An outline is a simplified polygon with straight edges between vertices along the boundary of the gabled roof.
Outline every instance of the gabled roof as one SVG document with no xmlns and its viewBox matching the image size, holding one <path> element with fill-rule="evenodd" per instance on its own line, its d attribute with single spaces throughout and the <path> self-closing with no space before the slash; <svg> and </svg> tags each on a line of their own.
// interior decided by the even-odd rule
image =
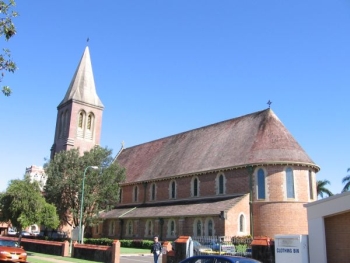
<svg viewBox="0 0 350 263">
<path fill-rule="evenodd" d="M 319 171 L 319 169 L 285 127 L 271 109 L 261 111 L 178 134 L 124 149 L 116 158 L 117 162 L 126 169 L 126 183 L 149 181 L 176 176 L 202 173 L 211 171 L 241 167 L 252 165 L 288 163 L 293 164 L 300 164 L 310 166 Z"/>
<path fill-rule="evenodd" d="M 231 209 L 239 202 L 244 199 L 247 195 L 241 195 L 240 196 L 211 199 L 202 199 L 194 201 L 186 202 L 171 202 L 163 205 L 159 203 L 155 204 L 142 205 L 131 207 L 120 208 L 114 209 L 105 213 L 99 216 L 104 219 L 127 218 L 153 218 L 176 217 L 186 215 L 186 217 L 195 216 L 212 215 L 219 216 L 221 211 L 227 211 Z"/>
<path fill-rule="evenodd" d="M 59 107 L 69 101 L 72 100 L 83 103 L 83 104 L 87 104 L 102 108 L 104 107 L 96 92 L 95 84 L 93 74 L 90 56 L 89 49 L 90 48 L 86 47 L 83 55 L 73 77 L 69 87 L 64 98 L 58 107 Z"/>
</svg>

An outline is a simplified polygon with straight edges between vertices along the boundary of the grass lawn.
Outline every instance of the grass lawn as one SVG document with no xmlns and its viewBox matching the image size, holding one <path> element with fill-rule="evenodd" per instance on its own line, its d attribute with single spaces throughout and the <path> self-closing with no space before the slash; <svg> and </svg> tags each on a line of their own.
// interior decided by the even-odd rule
<svg viewBox="0 0 350 263">
<path fill-rule="evenodd" d="M 54 262 L 55 258 L 57 260 L 76 263 L 92 263 L 92 262 L 96 263 L 96 261 L 91 261 L 87 260 L 77 259 L 69 257 L 64 257 L 40 253 L 27 251 L 28 255 L 27 261 L 31 263 L 50 263 Z M 121 254 L 150 254 L 150 250 L 149 249 L 145 249 L 129 248 L 121 247 Z M 33 257 L 33 256 L 37 256 L 41 259 L 37 258 Z"/>
<path fill-rule="evenodd" d="M 150 254 L 150 249 L 146 249 L 132 248 L 122 247 L 120 248 L 121 250 L 121 254 Z"/>
<path fill-rule="evenodd" d="M 77 263 L 91 263 L 96 261 L 91 261 L 79 259 L 72 258 L 68 257 L 64 257 L 52 255 L 45 254 L 33 252 L 29 252 L 27 251 L 28 256 L 27 258 L 27 262 L 32 263 L 51 263 L 56 262 L 53 260 L 58 260 L 63 261 Z M 32 257 L 35 256 L 37 256 L 41 258 Z"/>
</svg>

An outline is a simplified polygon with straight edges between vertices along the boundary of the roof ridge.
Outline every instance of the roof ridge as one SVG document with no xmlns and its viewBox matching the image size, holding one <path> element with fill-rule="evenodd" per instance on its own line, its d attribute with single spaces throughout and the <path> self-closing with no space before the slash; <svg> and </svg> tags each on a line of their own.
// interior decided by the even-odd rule
<svg viewBox="0 0 350 263">
<path fill-rule="evenodd" d="M 268 108 L 266 109 L 251 113 L 236 117 L 224 120 L 214 123 L 206 125 L 188 130 L 170 135 L 160 138 L 156 139 L 146 142 L 134 145 L 129 147 L 123 148 L 123 150 L 126 150 L 143 145 L 156 142 L 156 141 L 160 141 L 169 138 L 174 137 L 179 135 L 188 133 L 193 131 L 202 129 L 213 126 L 217 125 L 234 120 L 248 117 L 250 115 L 256 115 L 260 114 L 264 112 L 269 112 L 271 111 L 273 113 L 272 109 Z M 275 114 L 273 115 L 277 117 Z"/>
</svg>

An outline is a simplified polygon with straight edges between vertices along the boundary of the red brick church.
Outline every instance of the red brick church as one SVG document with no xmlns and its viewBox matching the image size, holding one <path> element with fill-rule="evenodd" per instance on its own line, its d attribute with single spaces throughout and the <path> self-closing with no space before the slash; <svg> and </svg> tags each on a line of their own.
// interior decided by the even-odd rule
<svg viewBox="0 0 350 263">
<path fill-rule="evenodd" d="M 121 185 L 120 202 L 110 211 L 101 214 L 104 223 L 92 228 L 93 237 L 106 237 L 122 239 L 145 238 L 149 239 L 155 234 L 159 235 L 161 240 L 175 240 L 179 235 L 198 236 L 226 236 L 263 235 L 272 237 L 276 234 L 307 234 L 308 230 L 306 208 L 302 205 L 317 200 L 316 185 L 316 174 L 320 169 L 306 153 L 270 108 L 267 109 L 177 134 L 131 147 L 122 149 L 115 158 L 115 162 L 126 168 L 126 180 Z M 97 95 L 94 83 L 89 50 L 87 46 L 66 95 L 58 108 L 55 140 L 52 149 L 52 153 L 74 147 L 86 150 L 98 144 L 101 130 L 103 105 Z"/>
</svg>

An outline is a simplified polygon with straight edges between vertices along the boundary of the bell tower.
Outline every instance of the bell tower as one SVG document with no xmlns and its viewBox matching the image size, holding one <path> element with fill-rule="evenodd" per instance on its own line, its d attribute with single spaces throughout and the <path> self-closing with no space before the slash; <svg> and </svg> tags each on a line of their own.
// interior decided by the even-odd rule
<svg viewBox="0 0 350 263">
<path fill-rule="evenodd" d="M 54 142 L 51 149 L 51 160 L 56 155 L 54 154 L 63 150 L 68 150 L 74 148 L 79 148 L 81 155 L 100 143 L 100 139 L 102 122 L 102 114 L 104 107 L 96 92 L 89 50 L 87 45 L 65 96 L 57 108 L 58 109 Z"/>
</svg>

